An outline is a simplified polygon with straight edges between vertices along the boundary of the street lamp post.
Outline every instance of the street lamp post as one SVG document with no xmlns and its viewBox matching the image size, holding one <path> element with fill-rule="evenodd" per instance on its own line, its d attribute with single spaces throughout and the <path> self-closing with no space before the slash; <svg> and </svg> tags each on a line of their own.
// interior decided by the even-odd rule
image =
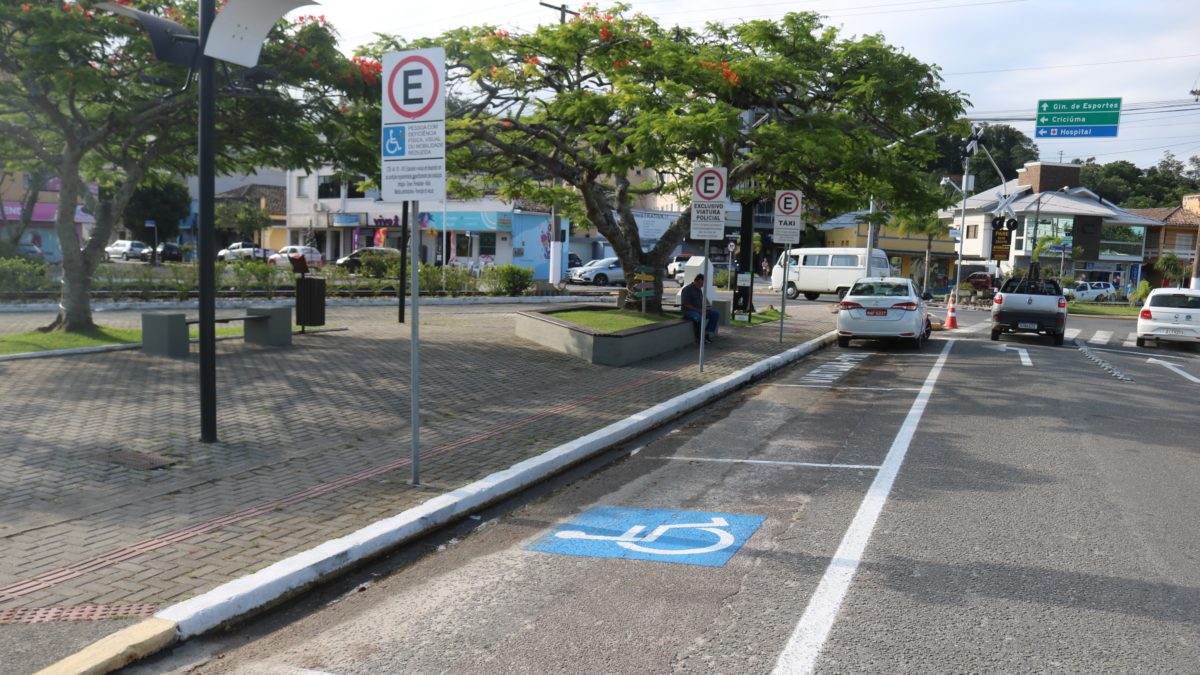
<svg viewBox="0 0 1200 675">
<path fill-rule="evenodd" d="M 215 351 L 215 149 L 215 60 L 220 59 L 250 68 L 256 66 L 263 42 L 273 25 L 288 12 L 298 7 L 313 3 L 309 0 L 228 0 L 218 19 L 215 0 L 199 0 L 199 39 L 178 23 L 113 2 L 98 3 L 96 7 L 136 19 L 149 35 L 156 58 L 190 68 L 198 68 L 199 123 L 198 128 L 198 219 L 197 223 L 199 320 L 199 371 L 201 426 L 200 441 L 207 443 L 217 442 Z"/>
</svg>

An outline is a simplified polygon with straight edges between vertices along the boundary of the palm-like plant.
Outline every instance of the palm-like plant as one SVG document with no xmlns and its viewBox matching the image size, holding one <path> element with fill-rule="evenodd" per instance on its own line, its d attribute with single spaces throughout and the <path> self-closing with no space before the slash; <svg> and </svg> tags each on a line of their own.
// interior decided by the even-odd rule
<svg viewBox="0 0 1200 675">
<path fill-rule="evenodd" d="M 924 275 L 922 286 L 923 290 L 929 288 L 929 275 L 932 246 L 934 239 L 948 236 L 950 231 L 950 224 L 940 221 L 935 213 L 898 213 L 892 223 L 901 234 L 907 236 L 922 235 L 926 237 L 927 243 L 925 254 Z"/>
</svg>

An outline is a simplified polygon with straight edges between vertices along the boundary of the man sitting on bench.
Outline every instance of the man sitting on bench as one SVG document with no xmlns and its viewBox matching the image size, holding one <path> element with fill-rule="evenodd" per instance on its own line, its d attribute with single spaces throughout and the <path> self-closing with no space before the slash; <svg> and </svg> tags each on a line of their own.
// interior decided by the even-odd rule
<svg viewBox="0 0 1200 675">
<path fill-rule="evenodd" d="M 700 313 L 704 304 L 704 298 L 702 288 L 706 277 L 702 274 L 697 274 L 692 283 L 683 288 L 681 296 L 681 308 L 683 316 L 694 323 L 694 334 L 698 342 L 700 338 L 700 327 L 702 318 Z M 711 343 L 716 333 L 719 316 L 718 311 L 708 307 L 705 328 L 705 341 Z"/>
</svg>

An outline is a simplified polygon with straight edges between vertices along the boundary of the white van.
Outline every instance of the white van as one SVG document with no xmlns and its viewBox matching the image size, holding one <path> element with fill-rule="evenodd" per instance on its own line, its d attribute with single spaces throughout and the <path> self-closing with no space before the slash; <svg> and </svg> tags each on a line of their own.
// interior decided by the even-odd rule
<svg viewBox="0 0 1200 675">
<path fill-rule="evenodd" d="M 789 250 L 782 254 L 772 269 L 770 289 L 778 291 L 783 289 L 784 261 L 789 258 L 789 282 L 787 288 L 787 298 L 795 298 L 802 293 L 807 300 L 815 300 L 822 294 L 836 293 L 840 299 L 859 278 L 870 276 L 893 276 L 886 253 L 880 249 L 873 249 L 868 265 L 867 248 L 803 248 Z"/>
</svg>

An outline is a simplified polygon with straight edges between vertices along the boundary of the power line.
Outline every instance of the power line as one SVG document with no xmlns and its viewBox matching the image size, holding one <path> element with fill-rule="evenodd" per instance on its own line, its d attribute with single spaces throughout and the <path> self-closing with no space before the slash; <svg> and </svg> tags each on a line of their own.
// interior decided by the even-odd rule
<svg viewBox="0 0 1200 675">
<path fill-rule="evenodd" d="M 1032 66 L 1001 69 L 955 72 L 942 74 L 947 76 L 970 75 L 1039 70 L 1043 70 L 1084 67 L 1155 61 L 1178 59 L 1200 57 L 1200 53 L 1192 54 L 1165 56 L 1112 61 L 1042 66 Z"/>
</svg>

